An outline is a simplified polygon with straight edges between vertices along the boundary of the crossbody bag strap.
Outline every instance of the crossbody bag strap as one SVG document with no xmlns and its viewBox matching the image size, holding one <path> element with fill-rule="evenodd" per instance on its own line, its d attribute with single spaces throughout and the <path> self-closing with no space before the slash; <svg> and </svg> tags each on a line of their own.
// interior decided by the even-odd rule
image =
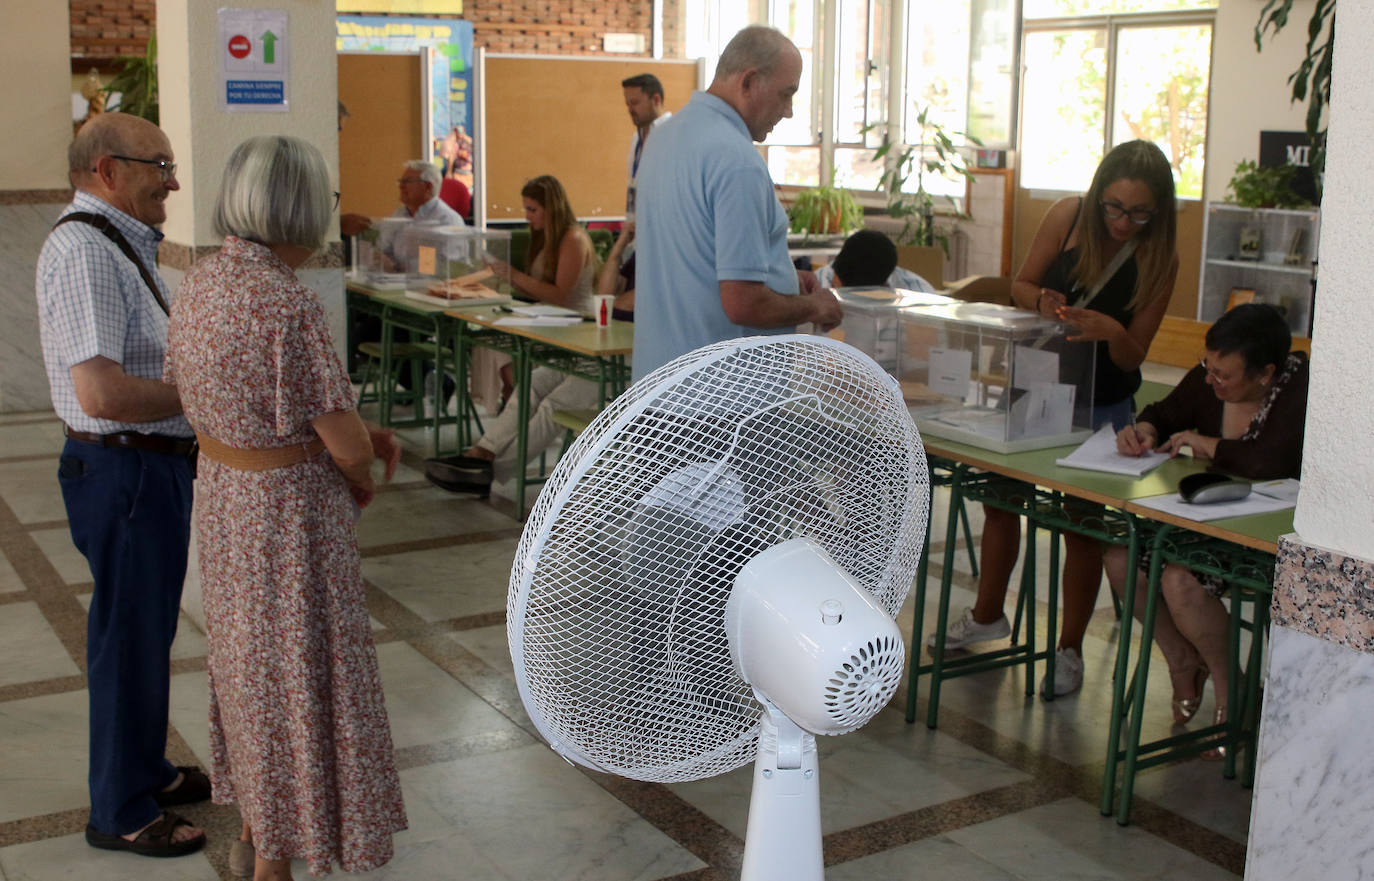
<svg viewBox="0 0 1374 881">
<path fill-rule="evenodd" d="M 54 224 L 54 228 L 68 222 L 82 222 L 94 227 L 101 232 L 118 247 L 135 266 L 143 280 L 153 295 L 157 303 L 164 313 L 169 315 L 169 309 L 153 277 L 133 248 L 117 227 L 116 228 L 106 216 L 85 212 L 74 212 L 64 216 Z"/>
<path fill-rule="evenodd" d="M 1139 240 L 1133 238 L 1124 244 L 1113 259 L 1101 272 L 1088 289 L 1084 297 L 1074 305 L 1079 308 L 1086 308 L 1105 286 L 1121 267 L 1132 255 L 1136 249 Z"/>
</svg>

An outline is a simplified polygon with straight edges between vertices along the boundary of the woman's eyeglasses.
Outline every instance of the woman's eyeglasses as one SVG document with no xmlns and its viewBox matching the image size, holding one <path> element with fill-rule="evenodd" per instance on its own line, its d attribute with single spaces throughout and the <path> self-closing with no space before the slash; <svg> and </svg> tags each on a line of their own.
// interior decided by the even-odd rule
<svg viewBox="0 0 1374 881">
<path fill-rule="evenodd" d="M 1128 217 L 1131 223 L 1140 226 L 1148 224 L 1152 219 L 1155 213 L 1154 209 L 1127 209 L 1122 205 L 1113 201 L 1102 200 L 1099 204 L 1107 221 L 1115 221 L 1124 216 Z"/>
</svg>

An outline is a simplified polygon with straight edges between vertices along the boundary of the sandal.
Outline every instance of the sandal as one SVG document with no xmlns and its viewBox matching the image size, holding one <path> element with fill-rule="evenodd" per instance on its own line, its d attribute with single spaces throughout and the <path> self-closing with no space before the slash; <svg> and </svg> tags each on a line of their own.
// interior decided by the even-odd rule
<svg viewBox="0 0 1374 881">
<path fill-rule="evenodd" d="M 1190 721 L 1196 714 L 1200 708 L 1202 702 L 1205 684 L 1209 674 L 1209 670 L 1205 665 L 1199 664 L 1194 673 L 1195 696 L 1191 697 L 1173 697 L 1171 704 L 1173 715 L 1174 723 L 1181 725 Z"/>
<path fill-rule="evenodd" d="M 191 822 L 171 811 L 165 811 L 160 817 L 139 833 L 135 839 L 129 840 L 121 836 L 103 833 L 88 825 L 85 831 L 86 842 L 92 847 L 108 850 L 122 850 L 143 856 L 158 857 L 176 857 L 200 851 L 206 844 L 206 837 L 203 832 L 196 837 L 185 841 L 175 841 L 173 837 L 176 829 L 181 826 L 191 827 Z"/>
<path fill-rule="evenodd" d="M 154 793 L 154 799 L 159 807 L 179 806 L 208 800 L 211 796 L 211 784 L 209 778 L 198 766 L 177 766 L 176 770 L 183 775 L 182 782 L 173 789 Z"/>
</svg>

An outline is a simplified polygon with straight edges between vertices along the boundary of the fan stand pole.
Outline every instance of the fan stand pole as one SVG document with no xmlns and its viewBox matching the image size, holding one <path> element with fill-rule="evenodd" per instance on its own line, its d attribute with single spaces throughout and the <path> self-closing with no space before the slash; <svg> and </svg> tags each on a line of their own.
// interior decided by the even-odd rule
<svg viewBox="0 0 1374 881">
<path fill-rule="evenodd" d="M 741 881 L 824 881 L 820 815 L 818 761 L 815 737 L 801 729 L 771 703 L 765 700 L 755 766 Z"/>
</svg>

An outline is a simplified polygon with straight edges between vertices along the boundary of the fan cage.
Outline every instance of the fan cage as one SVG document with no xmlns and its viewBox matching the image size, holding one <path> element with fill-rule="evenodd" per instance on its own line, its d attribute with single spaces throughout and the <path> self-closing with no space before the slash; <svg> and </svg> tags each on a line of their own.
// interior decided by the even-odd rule
<svg viewBox="0 0 1374 881">
<path fill-rule="evenodd" d="M 903 669 L 905 652 L 901 640 L 885 637 L 871 641 L 854 652 L 848 660 L 837 669 L 825 687 L 825 705 L 830 716 L 837 725 L 844 727 L 843 733 L 854 730 L 866 723 L 892 698 L 900 684 Z"/>
<path fill-rule="evenodd" d="M 637 779 L 671 783 L 714 776 L 753 760 L 761 707 L 735 669 L 724 629 L 724 608 L 738 571 L 758 552 L 795 536 L 815 540 L 895 618 L 912 584 L 925 534 L 930 488 L 921 440 L 894 381 L 859 350 L 822 337 L 776 336 L 731 341 L 699 349 L 663 366 L 635 384 L 599 415 L 555 468 L 532 511 L 516 554 L 508 599 L 508 636 L 520 692 L 530 717 L 554 749 L 579 764 Z"/>
</svg>

